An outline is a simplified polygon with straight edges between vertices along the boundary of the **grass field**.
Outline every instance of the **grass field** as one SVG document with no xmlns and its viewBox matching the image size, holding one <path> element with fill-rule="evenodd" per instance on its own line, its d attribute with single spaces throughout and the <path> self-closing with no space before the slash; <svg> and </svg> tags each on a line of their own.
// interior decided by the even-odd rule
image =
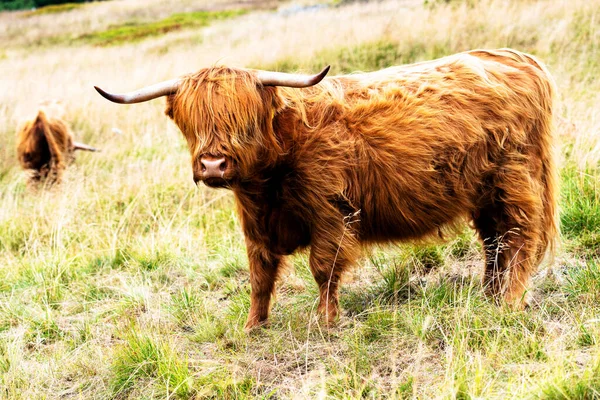
<svg viewBox="0 0 600 400">
<path fill-rule="evenodd" d="M 214 1 L 204 8 L 191 1 L 172 2 L 168 9 L 159 1 L 124 0 L 93 3 L 54 12 L 0 13 L 0 271 L 0 398 L 13 399 L 203 399 L 285 398 L 600 399 L 600 83 L 600 0 L 440 1 L 405 0 L 332 4 L 305 12 L 287 8 L 289 3 Z M 482 269 L 481 249 L 469 227 L 455 240 L 416 247 L 409 244 L 371 248 L 345 280 L 341 296 L 343 313 L 337 327 L 327 329 L 316 316 L 317 289 L 308 267 L 306 253 L 292 257 L 292 268 L 279 283 L 270 327 L 247 334 L 242 330 L 249 305 L 249 284 L 244 242 L 230 192 L 194 186 L 187 147 L 176 127 L 163 114 L 164 100 L 125 107 L 109 103 L 95 93 L 93 84 L 116 90 L 132 89 L 216 64 L 314 72 L 331 63 L 333 73 L 378 69 L 389 65 L 429 59 L 473 48 L 508 47 L 533 53 L 548 64 L 560 91 L 557 147 L 560 154 L 562 243 L 553 264 L 544 264 L 531 283 L 531 307 L 522 313 L 499 308 L 483 295 L 480 280 Z M 60 187 L 36 192 L 26 191 L 25 178 L 15 158 L 15 132 L 20 120 L 34 115 L 39 101 L 60 98 L 77 139 L 103 149 L 99 154 L 79 154 Z M 111 42 L 100 40 L 119 27 L 127 27 L 126 34 Z M 188 21 L 172 30 L 173 21 Z"/>
</svg>

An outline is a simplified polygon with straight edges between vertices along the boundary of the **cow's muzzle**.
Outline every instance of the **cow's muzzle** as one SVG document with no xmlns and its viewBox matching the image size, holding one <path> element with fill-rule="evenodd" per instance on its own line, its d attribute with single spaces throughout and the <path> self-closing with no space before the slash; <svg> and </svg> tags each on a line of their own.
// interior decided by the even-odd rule
<svg viewBox="0 0 600 400">
<path fill-rule="evenodd" d="M 233 171 L 232 161 L 226 157 L 207 155 L 203 155 L 200 160 L 200 170 L 194 171 L 194 180 L 196 184 L 200 181 L 204 182 L 207 186 L 214 187 L 224 187 L 228 185 L 228 182 L 231 178 Z"/>
</svg>

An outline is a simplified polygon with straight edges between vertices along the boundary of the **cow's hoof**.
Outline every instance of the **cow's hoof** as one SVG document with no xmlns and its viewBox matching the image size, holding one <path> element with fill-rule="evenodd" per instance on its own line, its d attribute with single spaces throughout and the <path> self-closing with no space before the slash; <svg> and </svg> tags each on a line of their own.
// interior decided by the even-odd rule
<svg viewBox="0 0 600 400">
<path fill-rule="evenodd" d="M 338 317 L 338 309 L 336 308 L 330 307 L 329 310 L 320 309 L 318 310 L 319 312 L 320 320 L 323 325 L 328 328 L 332 328 L 336 326 L 339 318 Z"/>
<path fill-rule="evenodd" d="M 250 333 L 259 330 L 259 329 L 268 327 L 268 320 L 262 320 L 262 321 L 254 319 L 249 319 L 246 324 L 244 329 L 246 333 Z"/>
</svg>

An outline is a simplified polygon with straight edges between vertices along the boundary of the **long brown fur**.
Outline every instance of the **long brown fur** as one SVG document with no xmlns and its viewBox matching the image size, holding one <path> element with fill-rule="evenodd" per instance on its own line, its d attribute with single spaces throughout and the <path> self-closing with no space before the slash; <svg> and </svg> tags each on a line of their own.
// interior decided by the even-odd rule
<svg viewBox="0 0 600 400">
<path fill-rule="evenodd" d="M 341 274 L 357 259 L 363 244 L 424 239 L 471 219 L 486 249 L 484 284 L 490 294 L 520 308 L 529 279 L 557 235 L 557 181 L 553 155 L 553 112 L 555 93 L 553 81 L 545 67 L 532 56 L 510 49 L 470 51 L 428 62 L 390 68 L 376 72 L 330 77 L 315 86 L 303 89 L 264 87 L 257 80 L 255 71 L 222 67 L 207 68 L 185 78 L 176 94 L 169 96 L 166 113 L 178 124 L 189 144 L 195 172 L 200 168 L 200 156 L 208 154 L 226 156 L 235 162 L 237 178 L 231 182 L 246 239 L 252 290 L 247 328 L 266 323 L 275 282 L 287 255 L 310 245 L 310 267 L 321 291 L 319 309 L 330 323 L 338 314 L 338 287 Z"/>
<path fill-rule="evenodd" d="M 74 159 L 73 153 L 77 149 L 82 149 L 90 151 L 97 151 L 93 148 L 85 145 L 75 144 L 71 133 L 65 121 L 57 117 L 49 117 L 44 110 L 40 109 L 35 119 L 25 122 L 17 132 L 17 153 L 20 164 L 24 169 L 29 171 L 29 179 L 28 184 L 34 186 L 40 183 L 49 185 L 60 183 L 66 165 Z"/>
</svg>

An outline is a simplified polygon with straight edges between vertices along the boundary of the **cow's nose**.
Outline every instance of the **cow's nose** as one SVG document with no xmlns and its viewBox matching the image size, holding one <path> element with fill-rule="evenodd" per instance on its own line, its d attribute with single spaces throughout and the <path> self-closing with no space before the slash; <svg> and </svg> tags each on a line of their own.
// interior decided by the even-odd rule
<svg viewBox="0 0 600 400">
<path fill-rule="evenodd" d="M 222 178 L 226 171 L 228 166 L 227 159 L 224 157 L 213 157 L 203 156 L 200 161 L 201 165 L 202 177 L 203 179 L 214 178 Z"/>
</svg>

